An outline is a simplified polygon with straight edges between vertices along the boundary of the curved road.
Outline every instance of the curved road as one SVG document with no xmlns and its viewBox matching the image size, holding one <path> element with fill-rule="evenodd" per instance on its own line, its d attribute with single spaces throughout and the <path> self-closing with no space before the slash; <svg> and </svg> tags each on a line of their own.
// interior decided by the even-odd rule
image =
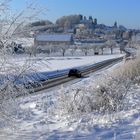
<svg viewBox="0 0 140 140">
<path fill-rule="evenodd" d="M 62 75 L 58 75 L 57 77 L 52 78 L 45 81 L 42 81 L 38 86 L 34 85 L 33 86 L 34 89 L 33 92 L 36 92 L 47 89 L 63 84 L 67 82 L 75 79 L 77 77 L 68 77 L 68 72 L 64 73 Z M 80 72 L 82 73 L 82 76 L 84 76 L 90 73 L 92 73 L 108 66 L 116 63 L 123 60 L 123 57 L 118 57 L 120 58 L 116 58 L 107 60 L 97 63 L 95 63 L 95 64 L 84 67 L 80 67 L 76 68 L 81 71 Z"/>
</svg>

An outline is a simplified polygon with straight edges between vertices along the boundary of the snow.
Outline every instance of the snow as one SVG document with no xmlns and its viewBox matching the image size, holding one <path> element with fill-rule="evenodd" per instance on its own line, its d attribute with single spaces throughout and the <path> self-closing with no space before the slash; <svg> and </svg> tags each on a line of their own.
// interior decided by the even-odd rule
<svg viewBox="0 0 140 140">
<path fill-rule="evenodd" d="M 28 57 L 30 56 L 24 57 L 20 57 L 16 56 L 9 59 L 12 61 L 18 65 L 18 64 L 22 65 L 26 62 L 24 61 L 30 60 L 30 61 L 33 65 L 33 69 L 37 70 L 39 72 L 53 71 L 57 71 L 67 69 L 74 67 L 85 66 L 83 65 L 88 65 L 103 61 L 104 60 L 106 60 L 119 57 L 124 56 L 124 54 L 115 54 L 111 55 L 103 55 L 93 56 L 89 56 L 81 57 L 83 56 L 75 57 L 77 56 L 69 57 L 47 57 L 44 55 L 43 55 L 36 57 Z"/>
<path fill-rule="evenodd" d="M 117 139 L 126 139 L 128 140 L 134 138 L 132 137 L 137 137 L 137 133 L 140 133 L 136 130 L 139 128 L 139 122 L 140 124 L 139 118 L 136 117 L 140 115 L 139 114 L 138 111 L 134 110 L 129 111 L 125 112 L 117 113 L 111 116 L 109 115 L 103 116 L 99 115 L 101 116 L 92 115 L 94 124 L 92 127 L 87 125 L 88 126 L 82 126 L 82 122 L 84 125 L 84 121 L 86 121 L 87 116 L 86 116 L 78 122 L 72 124 L 68 124 L 68 122 L 58 118 L 57 117 L 52 119 L 45 117 L 46 116 L 46 112 L 42 110 L 40 111 L 36 106 L 36 108 L 31 110 L 31 116 L 27 116 L 29 117 L 24 121 L 20 122 L 20 128 L 18 133 L 12 134 L 12 131 L 9 137 L 4 136 L 4 138 L 15 139 L 19 139 L 17 138 L 24 139 L 45 139 L 43 140 L 49 139 L 53 140 L 58 139 L 77 139 L 81 139 L 86 140 L 84 139 L 92 140 L 93 138 L 98 139 L 108 140 Z"/>
<path fill-rule="evenodd" d="M 71 121 L 66 118 L 69 116 L 64 116 L 52 115 L 48 114 L 49 110 L 53 103 L 57 101 L 57 98 L 61 92 L 66 91 L 70 91 L 70 93 L 73 89 L 80 88 L 88 87 L 94 84 L 97 80 L 109 72 L 121 66 L 122 62 L 112 67 L 105 68 L 86 77 L 81 79 L 77 79 L 66 84 L 57 87 L 52 90 L 45 90 L 36 94 L 30 96 L 22 97 L 17 99 L 18 105 L 21 109 L 17 115 L 17 119 L 14 124 L 17 129 L 14 130 L 8 127 L 8 125 L 0 126 L 0 140 L 17 140 L 22 139 L 37 140 L 35 139 L 42 140 L 66 140 L 64 139 L 73 140 L 94 140 L 92 139 L 99 140 L 127 140 L 134 139 L 139 140 L 140 134 L 140 105 L 139 101 L 140 97 L 139 95 L 140 91 L 140 87 L 137 87 L 131 91 L 129 98 L 131 98 L 131 102 L 128 103 L 128 106 L 134 106 L 129 110 L 124 110 L 119 112 L 115 112 L 110 114 L 103 114 L 91 113 L 84 115 L 80 116 L 80 118 Z M 21 57 L 15 56 L 10 60 L 18 64 L 22 65 L 27 59 L 31 59 L 37 71 L 42 72 L 47 71 L 51 71 L 60 70 L 77 66 L 81 66 L 95 63 L 104 60 L 119 57 L 123 55 L 113 55 L 96 56 L 78 57 L 47 57 L 41 56 L 32 58 L 26 57 Z"/>
</svg>

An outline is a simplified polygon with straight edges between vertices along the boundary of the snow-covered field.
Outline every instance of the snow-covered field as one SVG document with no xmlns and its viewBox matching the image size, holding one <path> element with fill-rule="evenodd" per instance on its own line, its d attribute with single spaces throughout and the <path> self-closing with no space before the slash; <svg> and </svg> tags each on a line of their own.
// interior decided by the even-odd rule
<svg viewBox="0 0 140 140">
<path fill-rule="evenodd" d="M 10 58 L 10 61 L 12 61 L 16 64 L 18 65 L 18 64 L 22 65 L 26 62 L 24 61 L 30 60 L 30 63 L 32 63 L 32 68 L 38 71 L 39 72 L 50 71 L 54 71 L 66 69 L 74 67 L 77 67 L 92 64 L 103 61 L 104 60 L 120 57 L 125 55 L 123 54 L 114 54 L 112 55 L 103 55 L 93 56 L 89 56 L 81 57 L 83 56 L 63 57 L 47 57 L 44 55 L 40 55 L 36 57 L 31 57 L 27 55 L 26 57 L 22 56 L 24 57 L 13 56 L 15 57 Z"/>
<path fill-rule="evenodd" d="M 127 107 L 132 106 L 131 109 L 127 109 L 122 111 L 114 112 L 109 114 L 91 113 L 74 118 L 76 119 L 71 119 L 70 116 L 62 116 L 56 115 L 56 112 L 52 112 L 51 108 L 58 99 L 59 101 L 59 95 L 65 92 L 71 93 L 75 89 L 79 88 L 83 89 L 88 90 L 89 87 L 94 85 L 96 80 L 98 80 L 109 72 L 121 66 L 123 63 L 120 63 L 108 69 L 101 70 L 97 72 L 92 74 L 88 77 L 77 80 L 71 82 L 65 86 L 57 86 L 54 90 L 48 91 L 43 91 L 37 94 L 30 96 L 22 97 L 17 99 L 17 106 L 21 106 L 21 109 L 12 121 L 14 122 L 13 126 L 13 128 L 8 127 L 8 124 L 7 124 L 1 120 L 0 133 L 0 140 L 35 140 L 129 140 L 133 139 L 138 140 L 140 139 L 140 116 L 139 112 L 140 110 L 139 105 L 140 107 L 139 98 L 140 88 L 136 87 L 130 92 Z M 41 71 L 61 70 L 61 69 L 90 64 L 104 60 L 121 56 L 120 55 L 107 55 L 103 56 L 75 57 L 52 57 L 50 58 L 42 56 L 35 58 L 30 58 L 33 63 L 36 70 Z M 14 62 L 21 65 L 25 62 L 25 58 L 19 57 L 17 60 L 17 56 L 10 59 Z M 15 125 L 15 129 L 13 129 Z"/>
</svg>

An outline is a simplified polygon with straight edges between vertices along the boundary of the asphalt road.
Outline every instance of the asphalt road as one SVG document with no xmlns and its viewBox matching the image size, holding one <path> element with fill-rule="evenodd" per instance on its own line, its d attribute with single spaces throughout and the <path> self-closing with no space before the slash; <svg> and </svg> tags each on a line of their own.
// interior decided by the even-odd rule
<svg viewBox="0 0 140 140">
<path fill-rule="evenodd" d="M 37 92 L 48 89 L 53 88 L 59 85 L 61 85 L 68 82 L 73 80 L 77 78 L 78 77 L 72 76 L 73 77 L 68 77 L 68 74 L 67 73 L 61 76 L 60 74 L 58 77 L 52 78 L 42 82 L 40 82 L 40 84 L 36 86 L 37 85 L 33 85 L 34 88 L 32 92 Z M 79 68 L 81 67 L 78 67 L 78 68 L 80 71 L 82 75 L 82 77 L 83 77 L 89 74 L 97 71 L 109 66 L 109 65 L 116 64 L 118 62 L 122 61 L 123 59 L 123 57 L 118 57 L 120 58 L 116 58 L 107 60 L 91 65 Z"/>
</svg>

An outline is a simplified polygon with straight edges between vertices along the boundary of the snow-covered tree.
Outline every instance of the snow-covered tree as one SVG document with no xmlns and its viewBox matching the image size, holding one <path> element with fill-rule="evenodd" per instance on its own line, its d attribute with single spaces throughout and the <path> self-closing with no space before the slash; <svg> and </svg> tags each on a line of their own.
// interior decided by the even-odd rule
<svg viewBox="0 0 140 140">
<path fill-rule="evenodd" d="M 0 76 L 0 119 L 4 119 L 6 118 L 12 122 L 9 118 L 10 117 L 17 112 L 17 111 L 19 107 L 16 103 L 16 101 L 17 97 L 22 96 L 29 94 L 29 90 L 27 89 L 27 85 L 30 86 L 33 81 L 32 76 L 28 76 L 26 75 L 32 72 L 33 72 L 32 65 L 31 61 L 29 61 L 30 59 L 26 60 L 24 64 L 18 64 L 14 59 L 14 55 L 12 50 L 13 44 L 12 46 L 12 42 L 16 42 L 20 35 L 24 35 L 24 33 L 23 26 L 30 22 L 36 18 L 38 14 L 40 14 L 41 10 L 40 8 L 38 9 L 37 3 L 34 1 L 28 1 L 27 4 L 24 9 L 20 11 L 16 11 L 10 7 L 10 4 L 12 0 L 1 0 L 0 3 Z M 32 86 L 29 88 L 32 89 Z M 11 47 L 11 51 L 9 51 L 10 49 Z"/>
<path fill-rule="evenodd" d="M 107 41 L 106 40 L 106 45 L 109 49 L 110 47 L 111 54 L 113 54 L 113 50 L 116 46 L 116 42 L 114 40 L 110 39 Z"/>
<path fill-rule="evenodd" d="M 73 56 L 76 50 L 77 50 L 77 46 L 75 45 L 71 45 L 70 48 L 71 55 Z"/>
<path fill-rule="evenodd" d="M 78 48 L 80 49 L 81 49 L 81 51 L 85 54 L 83 55 L 87 56 L 89 51 L 90 47 L 89 45 L 82 45 Z"/>
<path fill-rule="evenodd" d="M 105 45 L 101 45 L 99 48 L 101 49 L 101 53 L 103 56 L 104 52 L 104 48 L 107 47 Z"/>
<path fill-rule="evenodd" d="M 100 46 L 98 45 L 91 45 L 90 47 L 94 52 L 95 56 L 97 54 L 99 54 L 99 52 Z"/>
<path fill-rule="evenodd" d="M 62 57 L 63 55 L 64 57 L 67 50 L 69 47 L 70 46 L 64 45 L 66 46 L 61 46 L 59 47 L 60 51 L 62 53 Z"/>
</svg>

